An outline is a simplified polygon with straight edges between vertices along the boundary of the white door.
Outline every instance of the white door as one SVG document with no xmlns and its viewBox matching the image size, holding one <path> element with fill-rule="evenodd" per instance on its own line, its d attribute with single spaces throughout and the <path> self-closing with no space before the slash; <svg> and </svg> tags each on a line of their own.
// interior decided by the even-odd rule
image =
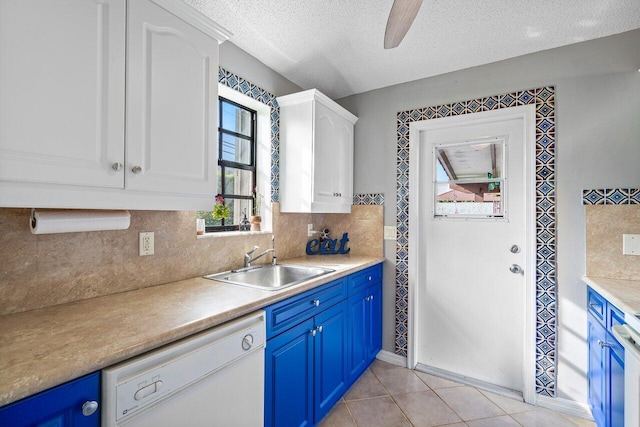
<svg viewBox="0 0 640 427">
<path fill-rule="evenodd" d="M 129 1 L 128 21 L 129 25 L 127 75 L 127 172 L 125 186 L 129 189 L 209 196 L 215 194 L 217 171 L 217 109 L 218 41 L 210 37 L 148 0 Z"/>
<path fill-rule="evenodd" d="M 483 121 L 475 121 L 473 113 L 464 119 L 432 121 L 433 126 L 420 132 L 419 168 L 419 217 L 409 219 L 420 223 L 418 240 L 420 257 L 418 270 L 417 333 L 417 363 L 515 391 L 523 391 L 526 279 L 523 273 L 512 273 L 509 268 L 514 264 L 525 267 L 527 258 L 525 144 L 526 134 L 523 117 Z M 477 164 L 483 164 L 483 176 L 474 175 Z M 438 181 L 453 180 L 448 184 L 433 184 L 436 175 Z M 519 253 L 511 253 L 512 245 L 517 245 Z"/>
<path fill-rule="evenodd" d="M 124 163 L 125 29 L 125 0 L 88 1 L 84 0 L 32 0 L 28 1 L 0 1 L 0 180 L 120 188 L 124 186 L 123 170 L 113 170 L 112 165 Z"/>
</svg>

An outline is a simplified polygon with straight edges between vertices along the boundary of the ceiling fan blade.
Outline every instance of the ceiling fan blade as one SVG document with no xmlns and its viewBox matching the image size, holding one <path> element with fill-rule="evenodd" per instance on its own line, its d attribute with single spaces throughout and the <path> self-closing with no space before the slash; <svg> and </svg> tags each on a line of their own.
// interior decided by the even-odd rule
<svg viewBox="0 0 640 427">
<path fill-rule="evenodd" d="M 391 49 L 397 47 L 402 41 L 412 24 L 419 10 L 423 0 L 394 0 L 387 23 L 384 40 L 384 49 Z"/>
</svg>

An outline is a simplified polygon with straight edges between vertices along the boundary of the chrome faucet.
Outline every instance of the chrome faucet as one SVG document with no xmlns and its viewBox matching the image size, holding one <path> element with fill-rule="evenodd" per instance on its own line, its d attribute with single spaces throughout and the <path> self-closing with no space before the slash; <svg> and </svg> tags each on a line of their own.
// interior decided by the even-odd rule
<svg viewBox="0 0 640 427">
<path fill-rule="evenodd" d="M 244 254 L 244 267 L 246 268 L 251 267 L 251 263 L 269 253 L 272 253 L 271 265 L 277 265 L 277 260 L 275 248 L 275 236 L 272 236 L 272 248 L 266 250 L 254 257 L 251 255 L 260 247 L 256 246 L 250 251 Z"/>
</svg>

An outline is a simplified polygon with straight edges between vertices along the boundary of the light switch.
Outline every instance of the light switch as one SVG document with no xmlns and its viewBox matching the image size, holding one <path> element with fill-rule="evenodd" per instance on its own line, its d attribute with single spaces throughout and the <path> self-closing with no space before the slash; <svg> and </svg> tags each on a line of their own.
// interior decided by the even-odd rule
<svg viewBox="0 0 640 427">
<path fill-rule="evenodd" d="M 395 240 L 396 238 L 396 227 L 394 226 L 384 226 L 384 239 L 387 240 Z"/>
<path fill-rule="evenodd" d="M 623 255 L 640 255 L 640 234 L 623 234 Z"/>
</svg>

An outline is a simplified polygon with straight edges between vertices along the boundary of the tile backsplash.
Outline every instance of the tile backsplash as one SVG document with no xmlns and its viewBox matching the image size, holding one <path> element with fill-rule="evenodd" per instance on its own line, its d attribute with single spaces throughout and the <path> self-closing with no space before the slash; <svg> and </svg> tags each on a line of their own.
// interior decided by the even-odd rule
<svg viewBox="0 0 640 427">
<path fill-rule="evenodd" d="M 628 280 L 640 280 L 640 256 L 628 255 L 622 255 L 622 234 L 640 234 L 640 204 L 596 204 L 585 206 L 586 214 L 586 276 Z"/>
<path fill-rule="evenodd" d="M 28 221 L 30 209 L 0 209 L 0 315 L 24 311 L 196 277 L 241 266 L 243 261 L 242 254 L 256 245 L 267 249 L 271 244 L 271 234 L 258 234 L 197 238 L 195 230 L 195 211 L 131 211 L 131 224 L 128 230 L 39 235 L 31 234 Z M 348 230 L 352 255 L 383 256 L 383 206 L 352 206 L 352 214 L 280 214 L 278 203 L 273 203 L 273 228 L 278 258 L 282 260 L 305 255 L 307 223 L 330 228 L 335 239 Z M 138 232 L 153 231 L 155 235 L 155 255 L 138 257 Z"/>
</svg>

